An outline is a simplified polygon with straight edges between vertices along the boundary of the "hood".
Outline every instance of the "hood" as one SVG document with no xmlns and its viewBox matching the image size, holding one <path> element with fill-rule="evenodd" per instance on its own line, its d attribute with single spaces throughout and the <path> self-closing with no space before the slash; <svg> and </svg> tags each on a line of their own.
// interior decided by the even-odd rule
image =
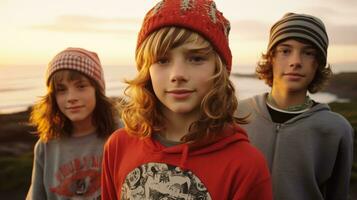
<svg viewBox="0 0 357 200">
<path fill-rule="evenodd" d="M 202 154 L 206 154 L 226 148 L 228 146 L 238 142 L 249 142 L 246 132 L 239 126 L 236 124 L 234 125 L 230 125 L 228 126 L 212 140 L 208 141 L 200 141 L 193 143 L 186 143 L 170 147 L 166 147 L 162 145 L 159 141 L 155 140 L 151 137 L 148 137 L 144 139 L 148 149 L 152 153 L 160 153 L 169 155 L 172 154 L 181 154 L 181 158 L 179 166 L 182 170 L 186 169 L 186 163 L 190 156 L 196 156 Z"/>
<path fill-rule="evenodd" d="M 266 98 L 268 94 L 269 93 L 265 93 L 265 94 L 255 96 L 252 98 L 247 100 L 249 103 L 254 109 L 256 113 L 260 115 L 264 118 L 270 120 L 268 121 L 272 121 L 268 110 L 266 104 Z M 305 112 L 285 122 L 286 124 L 294 122 L 300 119 L 305 118 L 313 114 L 314 113 L 322 111 L 330 111 L 330 107 L 326 104 L 322 103 L 318 103 L 318 104 L 312 107 L 312 108 Z M 241 106 L 244 105 L 243 103 L 239 105 Z M 246 101 L 244 102 L 247 103 Z"/>
</svg>

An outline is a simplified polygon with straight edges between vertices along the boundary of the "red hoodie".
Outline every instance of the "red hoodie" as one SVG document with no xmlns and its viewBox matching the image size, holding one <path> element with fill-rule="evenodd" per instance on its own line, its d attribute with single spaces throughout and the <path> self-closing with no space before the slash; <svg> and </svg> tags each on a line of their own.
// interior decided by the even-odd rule
<svg viewBox="0 0 357 200">
<path fill-rule="evenodd" d="M 102 186 L 102 199 L 179 199 L 208 199 L 271 200 L 272 196 L 271 181 L 268 169 L 265 161 L 261 153 L 250 145 L 245 132 L 237 126 L 225 130 L 218 139 L 209 143 L 194 145 L 182 144 L 170 147 L 166 147 L 150 137 L 142 139 L 138 137 L 129 135 L 124 129 L 117 130 L 109 139 L 105 146 L 103 159 Z"/>
</svg>

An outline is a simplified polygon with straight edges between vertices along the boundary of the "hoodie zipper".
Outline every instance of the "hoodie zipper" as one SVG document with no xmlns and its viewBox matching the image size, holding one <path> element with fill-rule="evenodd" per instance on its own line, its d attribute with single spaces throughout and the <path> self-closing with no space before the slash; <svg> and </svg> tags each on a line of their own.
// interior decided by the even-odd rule
<svg viewBox="0 0 357 200">
<path fill-rule="evenodd" d="M 280 130 L 283 125 L 284 124 L 277 123 L 279 124 L 275 124 L 275 133 L 276 133 L 274 142 L 273 146 L 274 148 L 274 152 L 273 152 L 271 165 L 272 165 L 270 169 L 271 174 L 272 173 L 275 161 L 274 162 L 275 158 L 277 145 L 275 144 L 277 144 L 278 136 Z"/>
<path fill-rule="evenodd" d="M 282 126 L 282 124 L 276 124 L 276 128 L 275 132 L 278 133 Z"/>
</svg>

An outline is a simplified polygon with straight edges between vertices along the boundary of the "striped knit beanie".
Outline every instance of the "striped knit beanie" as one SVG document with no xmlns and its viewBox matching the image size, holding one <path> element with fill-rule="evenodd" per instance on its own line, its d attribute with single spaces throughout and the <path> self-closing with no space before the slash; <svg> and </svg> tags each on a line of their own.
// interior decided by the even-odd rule
<svg viewBox="0 0 357 200">
<path fill-rule="evenodd" d="M 71 70 L 75 70 L 84 74 L 98 83 L 103 93 L 105 93 L 105 84 L 103 71 L 98 55 L 94 52 L 89 51 L 85 49 L 79 48 L 71 48 L 71 47 L 62 51 L 56 55 L 48 65 L 46 77 L 46 83 L 48 87 L 51 76 L 57 71 L 67 69 Z"/>
<path fill-rule="evenodd" d="M 268 48 L 268 52 L 276 45 L 280 42 L 286 39 L 291 38 L 299 38 L 304 39 L 310 42 L 316 46 L 321 52 L 324 57 L 323 61 L 323 66 L 325 66 L 327 62 L 327 50 L 329 42 L 328 36 L 325 27 L 324 23 L 318 18 L 310 15 L 305 14 L 287 13 L 278 21 L 271 27 Z"/>
<path fill-rule="evenodd" d="M 138 35 L 137 47 L 138 49 L 145 39 L 152 33 L 164 27 L 168 27 L 172 26 L 184 28 L 196 32 L 209 41 L 215 50 L 220 56 L 223 61 L 227 66 L 227 70 L 230 71 L 232 63 L 232 55 L 229 46 L 228 36 L 230 29 L 230 23 L 216 7 L 214 0 L 162 0 L 147 13 L 145 17 L 140 31 Z"/>
</svg>

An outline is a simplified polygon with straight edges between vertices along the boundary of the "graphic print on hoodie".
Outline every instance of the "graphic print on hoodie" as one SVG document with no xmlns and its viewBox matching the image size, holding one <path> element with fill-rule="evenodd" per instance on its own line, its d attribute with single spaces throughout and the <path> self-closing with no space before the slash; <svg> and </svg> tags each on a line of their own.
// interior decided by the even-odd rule
<svg viewBox="0 0 357 200">
<path fill-rule="evenodd" d="M 102 199 L 171 199 L 258 199 L 271 200 L 271 184 L 270 175 L 266 163 L 262 154 L 250 144 L 244 131 L 238 126 L 229 126 L 215 138 L 209 141 L 203 141 L 193 144 L 186 143 L 168 147 L 164 146 L 157 140 L 152 137 L 141 138 L 128 134 L 125 129 L 120 129 L 111 135 L 105 145 L 103 157 L 102 190 Z"/>
<path fill-rule="evenodd" d="M 200 180 L 190 171 L 185 171 L 175 166 L 162 163 L 147 163 L 131 171 L 126 178 L 122 188 L 122 194 L 121 199 L 190 199 L 211 199 L 211 198 L 206 188 Z"/>
</svg>

